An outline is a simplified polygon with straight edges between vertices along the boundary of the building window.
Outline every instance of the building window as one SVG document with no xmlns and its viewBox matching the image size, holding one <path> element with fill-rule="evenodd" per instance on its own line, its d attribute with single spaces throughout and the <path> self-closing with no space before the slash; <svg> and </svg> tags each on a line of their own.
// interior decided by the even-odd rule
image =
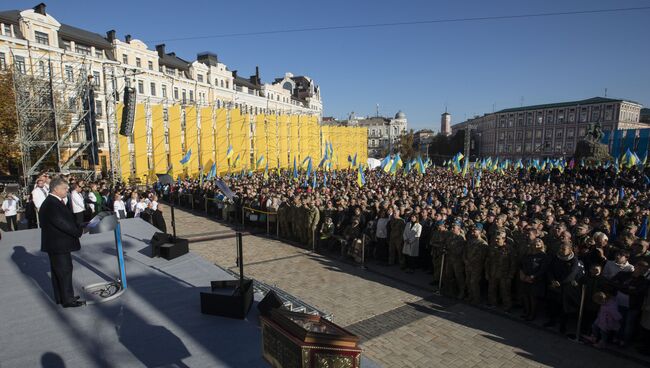
<svg viewBox="0 0 650 368">
<path fill-rule="evenodd" d="M 542 125 L 543 123 L 543 113 L 541 112 L 537 112 L 537 125 Z"/>
<path fill-rule="evenodd" d="M 570 109 L 568 116 L 568 122 L 572 123 L 575 122 L 575 111 L 574 109 Z"/>
<path fill-rule="evenodd" d="M 525 132 L 525 136 L 527 140 L 532 139 L 533 133 L 533 131 L 532 130 L 528 130 Z"/>
<path fill-rule="evenodd" d="M 69 82 L 74 82 L 74 75 L 72 66 L 68 65 L 66 65 L 64 69 L 65 71 L 66 81 Z"/>
<path fill-rule="evenodd" d="M 158 68 L 159 72 L 163 73 L 161 72 L 163 72 L 163 66 L 161 65 L 160 64 Z"/>
<path fill-rule="evenodd" d="M 77 43 L 76 45 L 75 43 L 75 52 L 79 54 L 86 55 L 91 55 L 91 48 L 90 46 L 82 45 Z"/>
<path fill-rule="evenodd" d="M 527 115 L 526 120 L 526 125 L 529 126 L 533 124 L 533 115 L 530 111 Z"/>
<path fill-rule="evenodd" d="M 197 76 L 198 82 L 203 83 L 204 79 L 203 75 L 202 74 L 198 74 Z"/>
<path fill-rule="evenodd" d="M 546 123 L 549 124 L 553 124 L 554 120 L 554 116 L 553 111 L 548 111 L 546 117 Z"/>
<path fill-rule="evenodd" d="M 593 108 L 592 110 L 592 114 L 591 121 L 595 122 L 599 121 L 600 117 L 600 110 L 597 108 Z"/>
<path fill-rule="evenodd" d="M 586 128 L 582 127 L 580 129 L 579 127 L 578 133 L 578 137 L 581 138 L 585 136 L 586 134 Z"/>
<path fill-rule="evenodd" d="M 95 100 L 95 113 L 97 117 L 101 117 L 103 114 L 103 106 L 101 101 L 99 100 Z"/>
<path fill-rule="evenodd" d="M 573 139 L 574 137 L 574 132 L 575 134 L 574 128 L 569 128 L 568 130 L 567 128 L 567 133 L 566 135 L 567 139 Z"/>
<path fill-rule="evenodd" d="M 16 72 L 22 74 L 26 74 L 26 69 L 25 58 L 21 56 L 15 56 L 14 58 L 15 68 Z"/>
<path fill-rule="evenodd" d="M 183 89 L 182 92 L 182 103 L 185 104 L 186 102 L 187 97 L 187 93 L 185 89 Z"/>
<path fill-rule="evenodd" d="M 9 24 L 4 24 L 3 29 L 3 34 L 8 37 L 13 37 L 12 30 L 12 26 Z"/>
<path fill-rule="evenodd" d="M 565 146 L 566 147 L 566 151 L 570 152 L 573 151 L 574 146 L 573 142 L 567 142 Z"/>
<path fill-rule="evenodd" d="M 49 36 L 48 34 L 43 32 L 35 31 L 35 42 L 39 44 L 45 45 L 49 45 Z"/>
<path fill-rule="evenodd" d="M 564 111 L 558 111 L 557 117 L 557 121 L 559 125 L 560 124 L 564 123 L 565 113 Z"/>
<path fill-rule="evenodd" d="M 190 90 L 189 93 L 189 98 L 190 102 L 194 102 L 194 95 L 193 90 Z"/>
<path fill-rule="evenodd" d="M 521 131 L 517 131 L 516 133 L 516 137 L 517 141 L 521 141 L 523 138 L 523 132 Z"/>
<path fill-rule="evenodd" d="M 163 108 L 163 121 L 168 121 L 168 110 L 167 108 Z"/>
<path fill-rule="evenodd" d="M 499 131 L 499 140 L 504 140 L 505 138 L 505 132 L 501 131 L 500 133 Z"/>
<path fill-rule="evenodd" d="M 101 144 L 105 143 L 105 140 L 104 129 L 100 128 L 98 130 L 98 142 Z"/>
<path fill-rule="evenodd" d="M 173 68 L 171 68 L 167 66 L 165 68 L 165 72 L 170 75 L 175 76 L 176 74 L 176 70 Z"/>
<path fill-rule="evenodd" d="M 138 81 L 138 93 L 140 94 L 144 94 L 144 85 L 143 81 Z"/>
<path fill-rule="evenodd" d="M 5 69 L 6 71 L 6 57 L 5 53 L 1 53 L 0 51 L 0 70 L 4 71 Z"/>
<path fill-rule="evenodd" d="M 522 152 L 522 146 L 521 144 L 517 144 L 515 147 L 515 152 L 520 153 Z"/>
<path fill-rule="evenodd" d="M 136 67 L 141 67 L 141 58 L 137 57 L 136 58 Z"/>
<path fill-rule="evenodd" d="M 96 48 L 95 51 L 95 57 L 101 59 L 104 57 L 103 50 L 99 49 Z"/>
<path fill-rule="evenodd" d="M 557 129 L 559 130 L 556 130 L 555 134 L 556 140 L 559 139 L 561 140 L 563 137 L 563 130 L 561 129 Z"/>
<path fill-rule="evenodd" d="M 148 61 L 148 68 L 149 70 L 153 70 L 153 63 L 152 61 Z"/>
<path fill-rule="evenodd" d="M 527 152 L 531 152 L 532 150 L 532 144 L 530 143 L 525 143 L 524 147 L 524 151 Z"/>
<path fill-rule="evenodd" d="M 613 119 L 613 106 L 611 105 L 607 105 L 605 108 L 605 120 L 610 121 Z"/>
<path fill-rule="evenodd" d="M 122 56 L 122 60 L 123 64 L 128 64 L 128 56 L 127 54 L 123 54 Z"/>
<path fill-rule="evenodd" d="M 100 86 L 101 84 L 101 79 L 100 72 L 98 71 L 93 71 L 93 81 L 95 86 Z"/>
<path fill-rule="evenodd" d="M 156 86 L 155 82 L 151 82 L 150 85 L 151 96 L 156 96 Z"/>
<path fill-rule="evenodd" d="M 580 123 L 585 123 L 587 120 L 587 108 L 583 108 L 585 107 L 581 108 L 580 117 Z"/>
<path fill-rule="evenodd" d="M 175 87 L 174 90 L 174 99 L 178 100 L 179 98 L 179 93 L 178 88 Z"/>
<path fill-rule="evenodd" d="M 535 135 L 535 139 L 537 140 L 541 139 L 543 135 L 543 131 L 541 130 L 536 130 Z"/>
<path fill-rule="evenodd" d="M 229 81 L 227 81 L 226 80 L 225 85 L 226 83 L 225 88 L 229 88 Z"/>
<path fill-rule="evenodd" d="M 166 85 L 163 84 L 161 87 L 161 91 L 162 95 L 163 98 L 167 98 L 167 89 Z"/>
<path fill-rule="evenodd" d="M 553 136 L 553 130 L 551 129 L 547 129 L 545 132 L 545 136 L 547 139 L 551 139 Z"/>
</svg>

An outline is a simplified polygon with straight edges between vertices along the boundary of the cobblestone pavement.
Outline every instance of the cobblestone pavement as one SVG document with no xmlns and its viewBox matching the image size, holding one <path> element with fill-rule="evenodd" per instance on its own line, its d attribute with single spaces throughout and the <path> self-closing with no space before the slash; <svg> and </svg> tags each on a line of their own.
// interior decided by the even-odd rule
<svg viewBox="0 0 650 368">
<path fill-rule="evenodd" d="M 399 272 L 392 268 L 364 270 L 352 265 L 319 255 L 273 239 L 246 234 L 244 238 L 244 252 L 245 272 L 247 276 L 278 287 L 320 309 L 333 314 L 335 322 L 347 328 L 361 337 L 365 355 L 374 361 L 386 367 L 547 367 L 610 366 L 641 367 L 634 362 L 573 342 L 555 334 L 483 310 L 435 296 L 427 288 L 428 275 L 416 274 L 406 283 L 399 280 Z M 185 237 L 212 236 L 218 239 L 190 243 L 190 249 L 222 267 L 235 270 L 235 239 L 233 229 L 220 223 L 176 209 L 177 234 Z M 169 225 L 171 217 L 167 210 L 165 217 Z"/>
</svg>

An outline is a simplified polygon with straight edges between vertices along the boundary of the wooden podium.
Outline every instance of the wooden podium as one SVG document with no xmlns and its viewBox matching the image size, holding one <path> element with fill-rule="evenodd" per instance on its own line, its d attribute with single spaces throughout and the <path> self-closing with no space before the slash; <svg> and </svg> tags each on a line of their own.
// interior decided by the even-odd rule
<svg viewBox="0 0 650 368">
<path fill-rule="evenodd" d="M 274 368 L 356 368 L 360 367 L 361 350 L 358 345 L 359 338 L 346 330 L 316 315 L 292 312 L 281 309 L 273 309 L 268 317 L 261 316 L 263 357 Z"/>
</svg>

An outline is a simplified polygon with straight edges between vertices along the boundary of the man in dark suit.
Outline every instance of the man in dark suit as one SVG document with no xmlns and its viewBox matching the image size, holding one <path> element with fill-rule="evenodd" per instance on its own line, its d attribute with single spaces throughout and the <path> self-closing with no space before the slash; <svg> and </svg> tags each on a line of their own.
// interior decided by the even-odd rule
<svg viewBox="0 0 650 368">
<path fill-rule="evenodd" d="M 77 225 L 76 220 L 72 212 L 66 205 L 64 201 L 68 194 L 69 185 L 63 178 L 54 178 L 51 183 L 49 194 L 41 206 L 39 213 L 39 222 L 41 226 L 41 251 L 48 253 L 51 267 L 51 275 L 56 303 L 61 304 L 65 308 L 82 306 L 86 303 L 74 295 L 72 281 L 72 274 L 73 268 L 71 252 L 80 250 L 80 238 L 83 232 L 81 227 Z"/>
</svg>

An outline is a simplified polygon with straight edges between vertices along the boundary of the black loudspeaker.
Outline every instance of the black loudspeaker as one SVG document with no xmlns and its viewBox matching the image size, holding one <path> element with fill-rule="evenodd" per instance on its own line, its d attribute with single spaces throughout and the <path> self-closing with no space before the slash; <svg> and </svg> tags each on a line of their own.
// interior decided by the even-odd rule
<svg viewBox="0 0 650 368">
<path fill-rule="evenodd" d="M 284 305 L 281 300 L 273 290 L 270 290 L 263 299 L 263 300 L 259 302 L 257 307 L 261 315 L 266 316 L 270 315 L 271 310 L 280 308 Z"/>
<path fill-rule="evenodd" d="M 136 96 L 136 92 L 135 88 L 129 87 L 125 87 L 124 92 L 124 104 L 123 108 L 121 125 L 119 134 L 126 136 L 131 136 L 133 133 L 135 116 Z"/>
<path fill-rule="evenodd" d="M 151 250 L 151 257 L 161 257 L 170 260 L 181 256 L 189 252 L 188 240 L 183 238 L 175 238 L 168 234 L 160 232 L 156 232 L 150 240 Z"/>
<path fill-rule="evenodd" d="M 253 280 L 229 280 L 227 281 L 215 281 L 211 282 L 211 286 L 212 292 L 208 293 L 204 292 L 200 292 L 201 313 L 206 314 L 238 319 L 245 319 L 252 305 L 253 299 Z M 234 289 L 231 295 L 227 295 L 228 289 Z M 214 293 L 220 289 L 223 294 Z"/>
</svg>

